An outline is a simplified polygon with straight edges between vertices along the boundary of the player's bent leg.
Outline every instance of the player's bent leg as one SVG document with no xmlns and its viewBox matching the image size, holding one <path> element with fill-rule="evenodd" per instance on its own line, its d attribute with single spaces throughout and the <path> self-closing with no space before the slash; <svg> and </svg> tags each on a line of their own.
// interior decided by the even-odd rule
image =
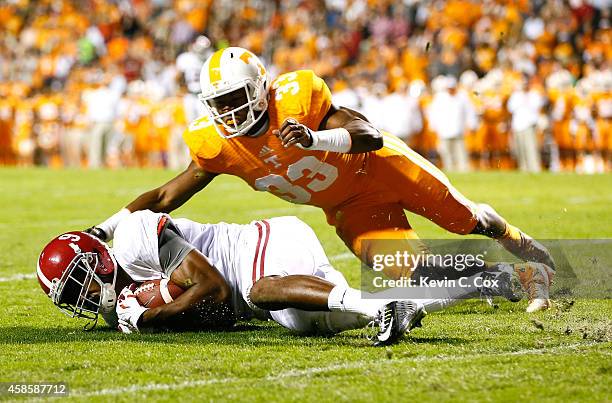
<svg viewBox="0 0 612 403">
<path fill-rule="evenodd" d="M 337 232 L 351 250 L 366 264 L 373 268 L 374 257 L 378 255 L 395 255 L 401 248 L 400 252 L 406 251 L 412 254 L 420 254 L 428 252 L 426 245 L 418 239 L 416 232 L 411 228 L 407 220 L 402 206 L 398 204 L 392 204 L 370 205 L 366 203 L 354 203 L 337 210 L 335 215 L 328 214 L 328 221 L 336 226 Z M 428 277 L 432 279 L 457 278 L 480 273 L 488 268 L 484 265 L 474 261 L 474 267 L 463 267 L 461 271 L 451 267 L 414 267 L 408 266 L 384 271 L 389 278 L 412 277 Z"/>
<path fill-rule="evenodd" d="M 282 326 L 301 335 L 331 335 L 343 331 L 365 327 L 373 318 L 361 313 L 337 311 L 327 311 L 329 295 L 334 285 L 320 278 L 309 276 L 292 276 L 282 277 L 274 276 L 272 277 L 265 277 L 257 281 L 251 290 L 249 301 L 261 309 L 268 310 L 271 318 Z"/>
<path fill-rule="evenodd" d="M 254 260 L 252 256 L 244 256 L 245 263 L 238 266 L 242 268 L 237 274 L 239 282 L 238 292 L 246 304 L 256 315 L 267 310 L 278 310 L 288 308 L 316 311 L 345 311 L 363 314 L 371 318 L 376 316 L 384 302 L 373 300 L 361 300 L 359 291 L 351 289 L 342 275 L 331 266 L 314 232 L 304 223 L 293 217 L 282 217 L 269 220 L 260 227 L 264 233 L 261 237 L 269 236 L 268 242 L 263 242 L 265 250 L 258 250 Z M 332 291 L 336 288 L 349 291 L 346 298 L 330 303 L 330 296 L 339 294 Z"/>
<path fill-rule="evenodd" d="M 345 330 L 360 328 L 370 323 L 380 328 L 376 337 L 376 344 L 385 345 L 395 342 L 404 334 L 416 326 L 420 326 L 420 322 L 425 313 L 421 304 L 415 301 L 377 298 L 374 294 L 362 293 L 357 290 L 341 285 L 335 285 L 319 277 L 298 275 L 291 275 L 286 277 L 274 276 L 261 278 L 253 286 L 245 298 L 253 308 L 270 311 L 269 315 L 280 324 L 299 333 L 323 333 L 330 334 Z"/>
<path fill-rule="evenodd" d="M 381 308 L 385 305 L 386 301 L 373 298 L 362 298 L 361 291 L 342 285 L 336 285 L 320 277 L 305 275 L 291 275 L 287 276 L 269 276 L 261 278 L 251 287 L 246 299 L 257 308 L 270 311 L 292 308 L 309 311 L 333 311 L 357 313 L 366 316 L 371 320 L 377 316 Z"/>
<path fill-rule="evenodd" d="M 545 247 L 507 222 L 489 206 L 472 202 L 451 185 L 447 177 L 438 169 L 391 136 L 385 135 L 385 150 L 376 157 L 378 167 L 375 173 L 382 183 L 386 181 L 388 188 L 399 189 L 398 193 L 403 207 L 412 212 L 422 215 L 449 231 L 463 235 L 471 233 L 485 235 L 498 240 L 509 251 L 524 260 L 540 262 L 554 269 L 554 262 Z"/>
<path fill-rule="evenodd" d="M 403 212 L 402 207 L 396 204 L 377 206 L 360 205 L 356 204 L 343 207 L 330 218 L 328 213 L 328 220 L 336 226 L 338 233 L 356 255 L 366 259 L 365 263 L 371 265 L 373 256 L 377 254 L 394 254 L 399 246 L 397 242 L 388 242 L 389 239 L 406 239 L 406 248 L 411 253 L 427 252 L 424 244 L 419 242 L 416 233 L 410 228 Z M 484 298 L 491 303 L 492 296 L 501 296 L 511 300 L 517 300 L 517 290 L 514 284 L 520 269 L 519 265 L 506 265 L 516 272 L 512 274 L 503 274 L 499 281 L 503 287 L 499 290 L 471 289 L 464 288 L 453 290 L 447 295 L 436 295 L 424 302 L 426 311 L 437 311 L 460 302 L 468 298 Z M 456 279 L 464 277 L 487 275 L 499 275 L 494 266 L 484 264 L 480 265 L 475 263 L 474 267 L 462 268 L 461 272 L 452 267 L 425 267 L 409 268 L 415 270 L 414 274 L 408 274 L 415 278 L 427 277 L 431 279 Z M 534 304 L 534 298 L 528 290 L 537 289 L 541 295 L 546 282 L 534 288 L 533 281 L 534 276 L 519 276 L 522 287 L 530 297 L 530 307 Z M 489 222 L 489 237 L 502 235 L 505 221 L 500 217 L 495 221 Z M 392 278 L 399 273 L 406 275 L 399 270 L 392 273 L 384 272 Z M 499 216 L 487 215 L 488 220 Z M 541 300 L 545 298 L 535 298 Z"/>
</svg>

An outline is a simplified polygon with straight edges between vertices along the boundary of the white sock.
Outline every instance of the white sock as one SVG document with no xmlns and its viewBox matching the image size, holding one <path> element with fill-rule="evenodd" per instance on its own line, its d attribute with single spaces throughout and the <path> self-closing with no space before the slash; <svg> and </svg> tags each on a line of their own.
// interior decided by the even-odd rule
<svg viewBox="0 0 612 403">
<path fill-rule="evenodd" d="M 328 297 L 328 306 L 331 311 L 345 312 L 349 312 L 361 314 L 371 318 L 376 317 L 380 308 L 388 302 L 386 300 L 376 299 L 370 299 L 362 298 L 362 292 L 358 290 L 340 285 L 336 285 L 331 291 Z"/>
<path fill-rule="evenodd" d="M 446 288 L 446 295 L 442 298 L 435 298 L 418 300 L 423 304 L 426 311 L 429 313 L 437 312 L 464 301 L 465 300 L 471 298 L 475 298 L 480 295 L 480 291 L 474 286 L 468 287 Z M 481 277 L 481 273 L 478 273 L 468 278 L 467 284 L 473 284 L 475 278 Z"/>
<path fill-rule="evenodd" d="M 427 299 L 417 300 L 422 303 L 427 313 L 431 313 L 443 310 L 462 301 L 458 299 L 444 298 L 445 299 L 439 298 L 437 299 Z"/>
</svg>

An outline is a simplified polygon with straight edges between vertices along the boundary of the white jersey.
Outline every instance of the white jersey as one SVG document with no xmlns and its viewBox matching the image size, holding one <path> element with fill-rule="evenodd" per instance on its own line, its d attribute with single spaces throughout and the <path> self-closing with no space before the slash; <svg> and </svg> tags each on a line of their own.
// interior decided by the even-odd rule
<svg viewBox="0 0 612 403">
<path fill-rule="evenodd" d="M 237 317 L 246 317 L 257 316 L 265 319 L 269 313 L 259 309 L 250 302 L 249 297 L 251 288 L 256 281 L 265 276 L 277 275 L 281 276 L 295 274 L 316 275 L 336 283 L 344 280 L 341 275 L 332 268 L 319 242 L 311 228 L 295 217 L 280 217 L 258 221 L 245 225 L 223 223 L 213 224 L 202 224 L 186 219 L 171 219 L 168 215 L 145 210 L 132 213 L 121 221 L 115 230 L 113 252 L 118 263 L 134 281 L 140 282 L 170 277 L 177 264 L 167 265 L 160 256 L 160 234 L 169 221 L 185 241 L 203 254 L 224 278 L 232 291 L 232 300 Z"/>
<path fill-rule="evenodd" d="M 120 222 L 114 234 L 113 252 L 118 263 L 134 281 L 139 282 L 165 278 L 169 278 L 176 266 L 164 267 L 160 258 L 160 231 L 165 227 L 165 223 L 169 221 L 179 233 L 178 235 L 203 254 L 220 273 L 233 291 L 235 308 L 237 313 L 242 314 L 244 310 L 244 304 L 240 301 L 236 275 L 240 256 L 239 251 L 249 239 L 254 236 L 251 226 L 224 223 L 212 224 L 202 224 L 186 219 L 171 219 L 168 215 L 160 213 L 154 213 L 148 210 L 133 212 Z"/>
<path fill-rule="evenodd" d="M 202 224 L 186 219 L 171 219 L 163 213 L 154 213 L 148 210 L 133 212 L 117 226 L 114 238 L 114 252 L 119 265 L 136 281 L 144 281 L 168 277 L 168 273 L 161 266 L 159 252 L 159 226 L 161 220 L 170 220 L 180 232 L 180 236 L 206 256 L 210 262 L 214 266 L 223 274 L 230 274 L 234 266 L 235 250 L 241 235 L 247 226 L 242 225 L 221 223 L 215 224 Z"/>
</svg>

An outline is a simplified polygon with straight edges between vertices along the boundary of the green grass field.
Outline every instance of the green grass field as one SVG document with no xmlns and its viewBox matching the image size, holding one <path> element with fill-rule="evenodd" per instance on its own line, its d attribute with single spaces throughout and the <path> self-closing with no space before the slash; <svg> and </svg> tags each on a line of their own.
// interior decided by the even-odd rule
<svg viewBox="0 0 612 403">
<path fill-rule="evenodd" d="M 68 382 L 71 399 L 86 401 L 153 399 L 273 401 L 536 401 L 612 401 L 612 301 L 577 299 L 571 309 L 554 308 L 546 312 L 529 315 L 523 312 L 526 304 L 502 302 L 496 311 L 479 301 L 470 301 L 444 312 L 428 315 L 423 325 L 400 343 L 389 348 L 371 348 L 361 331 L 348 332 L 332 338 L 308 338 L 295 336 L 273 323 L 256 322 L 241 324 L 235 332 L 123 335 L 104 327 L 88 333 L 81 330 L 82 324 L 63 316 L 42 293 L 34 277 L 37 256 L 46 242 L 63 231 L 85 228 L 102 220 L 141 193 L 170 179 L 175 172 L 154 170 L 102 171 L 71 171 L 0 169 L 0 381 Z M 612 176 L 538 175 L 481 173 L 451 177 L 458 188 L 471 199 L 490 203 L 509 220 L 537 238 L 612 238 Z M 325 222 L 323 213 L 314 208 L 291 205 L 270 195 L 253 192 L 237 179 L 217 178 L 210 187 L 173 214 L 204 222 L 227 221 L 245 223 L 253 219 L 282 215 L 297 215 L 313 227 L 333 263 L 355 286 L 359 284 L 360 266 Z M 452 237 L 420 217 L 408 217 L 421 237 Z"/>
</svg>

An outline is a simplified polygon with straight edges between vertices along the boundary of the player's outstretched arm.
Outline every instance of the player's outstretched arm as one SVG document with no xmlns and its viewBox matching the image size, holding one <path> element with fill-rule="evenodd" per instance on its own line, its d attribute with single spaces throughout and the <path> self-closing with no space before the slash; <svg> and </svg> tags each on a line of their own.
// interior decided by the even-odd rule
<svg viewBox="0 0 612 403">
<path fill-rule="evenodd" d="M 293 119 L 287 119 L 275 133 L 281 140 L 285 148 L 295 144 L 306 149 L 329 151 L 347 153 L 363 153 L 380 149 L 383 145 L 382 135 L 363 115 L 344 107 L 336 108 L 333 104 L 322 121 L 317 131 L 312 130 Z"/>
<path fill-rule="evenodd" d="M 163 185 L 157 188 L 143 193 L 125 207 L 131 212 L 148 209 L 157 212 L 163 212 L 168 213 L 180 207 L 195 194 L 208 185 L 216 175 L 200 168 L 193 160 L 188 167 L 181 173 Z"/>
<path fill-rule="evenodd" d="M 100 224 L 86 231 L 106 241 L 112 240 L 115 229 L 121 219 L 132 212 L 147 209 L 156 212 L 170 212 L 180 207 L 196 193 L 203 189 L 212 181 L 216 174 L 205 171 L 192 161 L 188 167 L 178 175 L 160 187 L 153 189 L 142 194 L 124 208 Z"/>
<path fill-rule="evenodd" d="M 156 328 L 172 324 L 172 320 L 179 315 L 197 307 L 200 314 L 203 310 L 212 316 L 219 316 L 220 321 L 227 320 L 229 314 L 231 317 L 231 292 L 228 284 L 216 268 L 198 251 L 194 249 L 189 253 L 178 267 L 172 272 L 171 281 L 186 291 L 172 302 L 158 307 L 149 309 L 144 312 L 138 321 L 138 328 L 145 328 L 149 327 Z"/>
</svg>

